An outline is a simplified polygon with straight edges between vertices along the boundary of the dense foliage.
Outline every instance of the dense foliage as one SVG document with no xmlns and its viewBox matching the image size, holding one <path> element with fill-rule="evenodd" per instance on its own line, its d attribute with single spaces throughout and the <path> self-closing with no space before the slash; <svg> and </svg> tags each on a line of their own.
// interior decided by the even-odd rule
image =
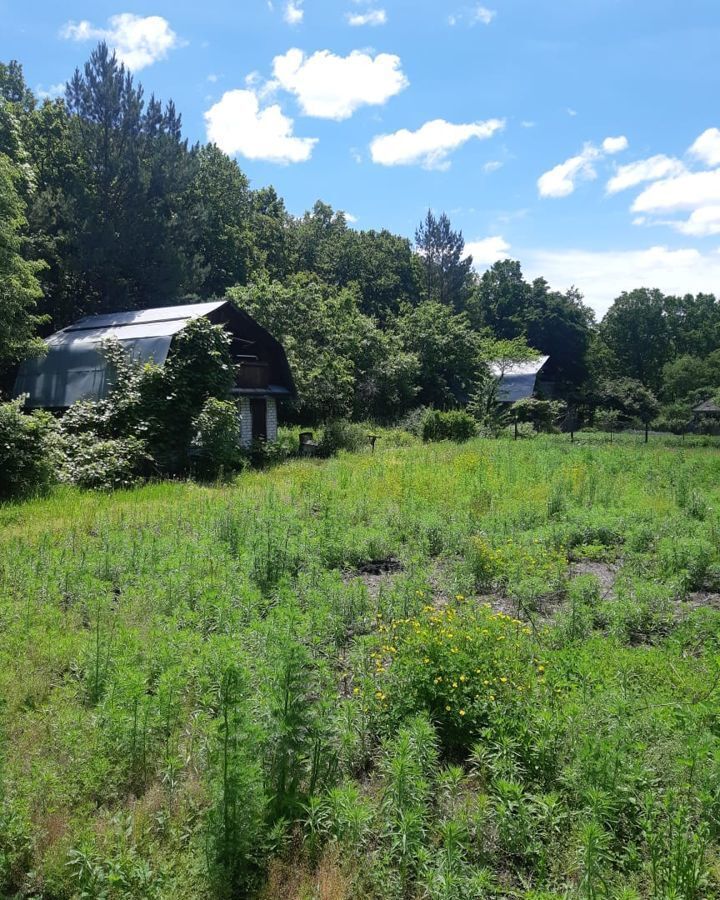
<svg viewBox="0 0 720 900">
<path fill-rule="evenodd" d="M 24 397 L 13 401 L 0 404 L 0 501 L 41 492 L 48 488 L 54 479 L 55 424 L 51 416 L 44 412 L 34 412 L 31 416 L 23 413 Z"/>
<path fill-rule="evenodd" d="M 693 420 L 692 406 L 715 396 L 720 386 L 720 313 L 713 295 L 667 297 L 657 290 L 637 289 L 620 296 L 599 326 L 577 290 L 556 292 L 541 278 L 526 282 L 519 261 L 501 260 L 478 276 L 463 240 L 446 215 L 427 211 L 412 241 L 389 232 L 351 229 L 344 214 L 319 201 L 304 216 L 292 217 L 272 187 L 252 188 L 239 166 L 214 146 L 188 146 L 175 105 L 146 95 L 103 43 L 68 83 L 64 99 L 39 103 L 25 84 L 19 64 L 0 65 L 0 337 L 0 387 L 12 384 L 14 363 L 39 348 L 36 335 L 65 326 L 80 315 L 180 302 L 188 297 L 230 296 L 284 342 L 299 390 L 298 402 L 280 410 L 285 419 L 312 425 L 341 417 L 391 422 L 424 405 L 447 410 L 466 405 L 481 422 L 494 418 L 496 381 L 489 377 L 488 362 L 549 355 L 543 379 L 552 386 L 552 399 L 565 400 L 579 424 L 615 417 L 618 426 L 649 425 L 655 418 L 662 427 L 684 432 Z M 654 397 L 628 404 L 602 385 L 630 379 Z M 185 416 L 184 448 L 193 418 Z M 162 463 L 176 469 L 178 460 Z"/>
</svg>

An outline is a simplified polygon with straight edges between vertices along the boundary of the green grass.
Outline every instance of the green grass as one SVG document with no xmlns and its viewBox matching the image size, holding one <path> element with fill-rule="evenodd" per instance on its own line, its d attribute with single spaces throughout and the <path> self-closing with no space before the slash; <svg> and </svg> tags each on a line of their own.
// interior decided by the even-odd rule
<svg viewBox="0 0 720 900">
<path fill-rule="evenodd" d="M 546 438 L 423 445 L 384 431 L 376 452 L 289 463 L 216 488 L 169 482 L 105 496 L 60 489 L 44 499 L 0 508 L 0 896 L 12 897 L 207 898 L 257 896 L 293 900 L 357 898 L 720 898 L 720 612 L 720 455 L 715 448 Z M 395 570 L 387 577 L 360 574 L 369 561 Z"/>
</svg>

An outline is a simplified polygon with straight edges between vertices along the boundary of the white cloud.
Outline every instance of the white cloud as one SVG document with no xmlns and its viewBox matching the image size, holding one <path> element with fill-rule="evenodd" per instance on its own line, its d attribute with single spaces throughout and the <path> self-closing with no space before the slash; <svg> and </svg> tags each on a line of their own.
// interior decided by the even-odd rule
<svg viewBox="0 0 720 900">
<path fill-rule="evenodd" d="M 41 99 L 56 99 L 64 94 L 66 86 L 65 81 L 50 85 L 47 89 L 44 89 L 42 85 L 38 85 L 35 90 L 36 95 Z"/>
<path fill-rule="evenodd" d="M 716 166 L 720 165 L 720 130 L 717 128 L 709 128 L 699 136 L 689 149 L 687 153 L 708 166 Z"/>
<path fill-rule="evenodd" d="M 469 27 L 479 24 L 489 25 L 493 21 L 497 14 L 497 12 L 482 5 L 476 5 L 459 12 L 450 14 L 447 21 L 450 26 L 454 26 L 466 21 Z"/>
<path fill-rule="evenodd" d="M 77 22 L 70 21 L 62 28 L 60 33 L 63 38 L 80 42 L 104 40 L 114 49 L 120 61 L 134 71 L 138 71 L 158 61 L 166 58 L 169 51 L 183 44 L 166 19 L 159 16 L 142 17 L 131 13 L 123 13 L 109 18 L 107 28 L 94 27 L 87 19 Z"/>
<path fill-rule="evenodd" d="M 365 26 L 378 26 L 386 24 L 387 20 L 387 12 L 383 9 L 373 9 L 363 13 L 348 13 L 347 18 L 349 24 L 354 27 Z"/>
<path fill-rule="evenodd" d="M 503 167 L 503 162 L 498 160 L 491 160 L 483 165 L 483 171 L 487 174 L 491 173 L 498 170 Z"/>
<path fill-rule="evenodd" d="M 566 113 L 571 117 L 576 117 L 578 114 L 576 110 L 572 108 L 568 107 L 567 109 L 566 107 Z"/>
<path fill-rule="evenodd" d="M 498 260 L 507 258 L 509 253 L 510 245 L 502 236 L 497 235 L 488 237 L 480 240 L 467 242 L 465 246 L 466 253 L 472 255 L 473 259 L 473 265 L 476 267 L 484 267 L 489 266 Z"/>
<path fill-rule="evenodd" d="M 274 79 L 277 85 L 296 95 L 302 110 L 306 115 L 336 120 L 348 119 L 362 105 L 381 105 L 408 86 L 409 82 L 401 68 L 401 61 L 398 56 L 384 53 L 373 56 L 366 52 L 354 51 L 345 57 L 338 56 L 327 50 L 319 51 L 307 58 L 301 49 L 293 48 L 283 55 L 275 57 L 273 64 Z"/>
<path fill-rule="evenodd" d="M 486 139 L 504 128 L 505 120 L 493 119 L 467 124 L 452 124 L 440 118 L 426 123 L 414 132 L 404 129 L 391 134 L 377 136 L 372 141 L 370 147 L 373 162 L 386 166 L 419 164 L 428 169 L 447 169 L 450 165 L 448 155 L 472 138 Z"/>
<path fill-rule="evenodd" d="M 487 8 L 483 6 L 478 6 L 471 12 L 471 21 L 474 23 L 479 23 L 489 25 L 497 15 L 496 11 Z"/>
<path fill-rule="evenodd" d="M 584 295 L 586 301 L 600 318 L 620 293 L 639 287 L 656 287 L 665 292 L 679 294 L 705 292 L 716 292 L 720 277 L 720 255 L 717 251 L 704 254 L 694 248 L 672 249 L 665 246 L 655 246 L 644 250 L 592 251 L 570 249 L 564 250 L 531 250 L 517 252 L 527 278 L 545 277 L 554 289 L 565 290 L 574 284 Z"/>
<path fill-rule="evenodd" d="M 623 136 L 604 138 L 601 149 L 590 143 L 586 143 L 582 151 L 579 155 L 572 157 L 541 175 L 537 183 L 540 196 L 545 197 L 559 198 L 568 196 L 574 192 L 578 181 L 583 180 L 594 180 L 598 175 L 594 164 L 609 154 L 614 154 L 627 148 L 628 144 L 627 138 Z"/>
<path fill-rule="evenodd" d="M 632 205 L 632 211 L 642 213 L 679 211 L 685 209 L 690 210 L 703 206 L 720 202 L 720 169 L 711 171 L 695 172 L 687 172 L 677 176 L 656 181 L 641 192 Z"/>
<path fill-rule="evenodd" d="M 604 139 L 602 146 L 605 153 L 612 155 L 627 149 L 629 145 L 627 138 L 624 136 L 620 136 L 616 137 L 608 137 Z"/>
<path fill-rule="evenodd" d="M 304 16 L 304 12 L 302 8 L 302 4 L 303 0 L 288 0 L 284 10 L 283 19 L 290 25 L 296 25 L 302 23 Z"/>
<path fill-rule="evenodd" d="M 253 91 L 237 89 L 223 93 L 222 99 L 205 112 L 205 117 L 208 140 L 217 144 L 220 149 L 231 155 L 238 154 L 252 160 L 261 160 L 283 164 L 308 161 L 318 139 L 293 136 L 293 120 L 285 116 L 277 104 L 261 109 L 257 95 Z"/>
<path fill-rule="evenodd" d="M 709 205 L 697 209 L 692 212 L 688 220 L 670 223 L 681 233 L 692 236 L 701 237 L 720 234 L 720 205 Z"/>
<path fill-rule="evenodd" d="M 593 180 L 598 176 L 593 164 L 602 156 L 600 151 L 591 144 L 586 144 L 581 154 L 570 158 L 541 175 L 537 183 L 540 196 L 545 197 L 559 198 L 568 196 L 574 192 L 577 180 Z"/>
<path fill-rule="evenodd" d="M 649 181 L 655 181 L 667 177 L 680 175 L 685 172 L 685 168 L 681 160 L 660 154 L 625 165 L 619 167 L 614 175 L 607 183 L 607 192 L 613 194 Z"/>
</svg>

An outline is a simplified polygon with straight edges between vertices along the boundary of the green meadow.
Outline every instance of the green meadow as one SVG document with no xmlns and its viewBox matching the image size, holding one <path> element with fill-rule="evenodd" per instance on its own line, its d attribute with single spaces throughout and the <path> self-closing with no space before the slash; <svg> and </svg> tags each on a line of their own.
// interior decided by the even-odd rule
<svg viewBox="0 0 720 900">
<path fill-rule="evenodd" d="M 47 498 L 0 507 L 0 894 L 7 898 L 286 898 L 290 900 L 533 898 L 720 898 L 720 455 L 713 447 L 540 438 L 423 445 L 401 432 L 383 432 L 376 451 L 287 463 L 215 486 L 168 482 L 107 495 L 57 488 Z"/>
</svg>

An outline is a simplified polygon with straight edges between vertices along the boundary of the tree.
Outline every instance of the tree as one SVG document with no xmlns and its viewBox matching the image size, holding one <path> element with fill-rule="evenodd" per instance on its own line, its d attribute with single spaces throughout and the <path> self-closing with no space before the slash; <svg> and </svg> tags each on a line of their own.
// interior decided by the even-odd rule
<svg viewBox="0 0 720 900">
<path fill-rule="evenodd" d="M 447 215 L 443 212 L 438 219 L 429 209 L 427 214 L 416 230 L 415 242 L 422 261 L 425 299 L 451 306 L 457 313 L 464 310 L 469 288 L 469 278 L 472 267 L 472 256 L 463 257 L 465 242 L 461 231 L 454 231 Z"/>
<path fill-rule="evenodd" d="M 465 314 L 454 314 L 446 305 L 432 301 L 426 301 L 415 307 L 405 307 L 397 321 L 397 329 L 405 349 L 418 357 L 420 369 L 418 401 L 423 404 L 433 405 L 443 409 L 452 408 L 468 401 L 475 389 L 483 367 L 479 354 L 479 336 L 471 329 Z"/>
<path fill-rule="evenodd" d="M 616 360 L 617 371 L 653 390 L 660 390 L 663 366 L 671 360 L 674 354 L 671 329 L 668 322 L 665 296 L 660 291 L 643 288 L 628 293 L 624 292 L 616 299 L 600 325 L 600 335 Z"/>
<path fill-rule="evenodd" d="M 581 294 L 572 287 L 566 294 L 551 290 L 545 279 L 539 278 L 530 284 L 525 281 L 519 261 L 505 260 L 497 262 L 481 276 L 467 304 L 472 323 L 477 329 L 489 329 L 497 338 L 509 340 L 521 337 L 539 352 L 550 357 L 547 370 L 565 394 L 570 394 L 588 377 L 588 354 L 592 337 L 594 321 L 593 313 L 583 302 Z"/>
<path fill-rule="evenodd" d="M 475 390 L 468 405 L 468 410 L 480 421 L 494 418 L 497 411 L 497 395 L 503 376 L 514 366 L 535 360 L 538 355 L 534 349 L 529 347 L 523 338 L 515 338 L 511 340 L 499 340 L 489 337 L 483 337 L 478 341 L 479 358 L 482 364 L 478 376 Z"/>
<path fill-rule="evenodd" d="M 23 248 L 24 206 L 16 187 L 21 176 L 6 155 L 0 153 L 0 373 L 30 354 L 41 352 L 43 345 L 35 336 L 35 330 L 40 321 L 35 311 L 37 302 L 42 293 L 37 276 L 43 264 L 24 259 L 22 253 Z"/>
<path fill-rule="evenodd" d="M 360 291 L 362 312 L 374 317 L 384 324 L 406 304 L 416 305 L 420 296 L 420 281 L 416 259 L 409 241 L 386 230 L 378 231 L 371 230 L 353 233 L 355 263 L 352 275 Z"/>
<path fill-rule="evenodd" d="M 206 298 L 221 296 L 232 286 L 247 283 L 256 267 L 265 262 L 256 260 L 252 231 L 252 202 L 247 179 L 236 163 L 212 144 L 199 149 L 193 161 L 193 173 L 185 203 L 193 215 L 188 237 L 188 251 L 193 263 L 193 275 L 186 287 L 190 292 Z"/>
<path fill-rule="evenodd" d="M 653 392 L 636 380 L 628 378 L 621 378 L 603 384 L 600 392 L 603 408 L 616 411 L 627 421 L 638 419 L 644 426 L 646 444 L 648 440 L 649 425 L 657 415 L 659 411 L 659 404 Z"/>
<path fill-rule="evenodd" d="M 391 336 L 383 335 L 374 322 L 359 311 L 357 290 L 328 285 L 315 276 L 305 273 L 293 277 L 284 285 L 262 277 L 246 288 L 237 287 L 228 292 L 231 298 L 284 344 L 300 398 L 294 414 L 299 421 L 311 424 L 351 415 L 385 417 L 395 409 L 399 411 L 414 395 L 417 360 Z"/>
</svg>

